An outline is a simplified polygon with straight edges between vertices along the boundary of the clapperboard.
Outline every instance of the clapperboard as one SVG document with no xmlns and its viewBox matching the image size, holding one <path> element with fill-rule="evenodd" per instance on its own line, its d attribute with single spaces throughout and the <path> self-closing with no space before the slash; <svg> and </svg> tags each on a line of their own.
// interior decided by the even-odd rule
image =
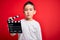
<svg viewBox="0 0 60 40">
<path fill-rule="evenodd" d="M 18 18 L 18 16 L 14 16 L 13 18 L 8 19 L 8 25 L 10 34 L 11 33 L 22 33 L 21 21 L 11 21 L 14 20 L 16 18 Z"/>
</svg>

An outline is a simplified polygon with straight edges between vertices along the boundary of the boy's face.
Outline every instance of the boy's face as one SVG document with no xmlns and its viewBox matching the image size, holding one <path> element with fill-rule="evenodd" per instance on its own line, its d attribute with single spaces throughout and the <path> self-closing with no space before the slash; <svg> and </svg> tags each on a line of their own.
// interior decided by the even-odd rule
<svg viewBox="0 0 60 40">
<path fill-rule="evenodd" d="M 36 10 L 35 10 L 33 5 L 29 4 L 28 4 L 24 7 L 24 11 L 25 17 L 29 19 L 33 17 L 33 16 L 36 12 Z"/>
</svg>

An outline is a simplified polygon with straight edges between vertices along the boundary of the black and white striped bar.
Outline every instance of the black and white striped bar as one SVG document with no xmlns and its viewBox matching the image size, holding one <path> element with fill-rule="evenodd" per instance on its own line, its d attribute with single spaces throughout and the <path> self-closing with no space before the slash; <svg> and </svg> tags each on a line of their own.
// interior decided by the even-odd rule
<svg viewBox="0 0 60 40">
<path fill-rule="evenodd" d="M 19 18 L 19 15 L 13 17 L 11 17 L 7 20 L 10 21 L 11 21 L 17 18 Z"/>
</svg>

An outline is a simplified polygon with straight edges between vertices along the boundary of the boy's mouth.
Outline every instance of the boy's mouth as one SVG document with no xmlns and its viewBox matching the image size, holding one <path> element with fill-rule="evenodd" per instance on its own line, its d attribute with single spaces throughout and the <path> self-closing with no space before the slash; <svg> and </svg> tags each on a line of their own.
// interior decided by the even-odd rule
<svg viewBox="0 0 60 40">
<path fill-rule="evenodd" d="M 29 16 L 31 15 L 26 15 Z"/>
</svg>

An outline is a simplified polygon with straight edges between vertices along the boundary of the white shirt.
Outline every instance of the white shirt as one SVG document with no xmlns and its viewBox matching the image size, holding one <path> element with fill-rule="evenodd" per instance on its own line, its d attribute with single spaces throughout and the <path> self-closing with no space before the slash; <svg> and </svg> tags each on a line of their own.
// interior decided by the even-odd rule
<svg viewBox="0 0 60 40">
<path fill-rule="evenodd" d="M 40 26 L 38 22 L 34 20 L 30 21 L 25 21 L 27 20 L 23 19 L 22 18 L 21 23 L 23 33 L 20 34 L 19 32 L 18 36 L 18 40 L 42 40 L 42 37 L 41 30 Z"/>
</svg>

